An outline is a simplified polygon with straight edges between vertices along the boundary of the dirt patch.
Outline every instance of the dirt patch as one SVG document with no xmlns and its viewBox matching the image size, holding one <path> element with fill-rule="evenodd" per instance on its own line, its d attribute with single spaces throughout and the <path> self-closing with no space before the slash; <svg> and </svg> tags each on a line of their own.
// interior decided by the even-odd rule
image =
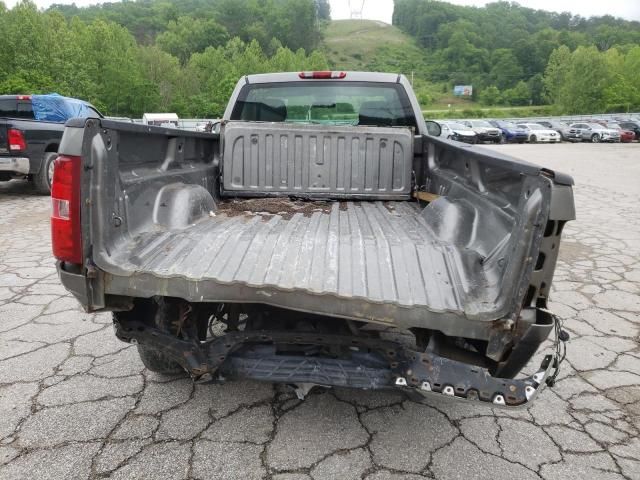
<svg viewBox="0 0 640 480">
<path fill-rule="evenodd" d="M 217 214 L 223 214 L 229 217 L 234 217 L 243 215 L 250 216 L 258 215 L 265 216 L 270 216 L 279 215 L 288 220 L 298 213 L 303 215 L 309 217 L 318 212 L 322 213 L 329 214 L 336 202 L 328 201 L 320 201 L 302 200 L 287 198 L 255 198 L 251 199 L 231 199 L 222 201 L 218 206 Z M 347 206 L 346 202 L 340 202 L 340 210 L 346 210 Z"/>
</svg>

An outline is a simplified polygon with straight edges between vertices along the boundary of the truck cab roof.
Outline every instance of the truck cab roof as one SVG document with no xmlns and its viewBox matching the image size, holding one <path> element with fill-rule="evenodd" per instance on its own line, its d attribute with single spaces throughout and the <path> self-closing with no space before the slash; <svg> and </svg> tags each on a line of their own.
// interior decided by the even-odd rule
<svg viewBox="0 0 640 480">
<path fill-rule="evenodd" d="M 384 83 L 400 83 L 404 76 L 400 74 L 375 72 L 367 72 L 347 71 L 345 72 L 335 72 L 345 75 L 341 78 L 301 78 L 301 73 L 314 73 L 312 72 L 294 72 L 272 73 L 248 75 L 244 77 L 246 83 L 252 84 L 263 83 L 296 82 L 304 80 L 305 81 L 333 80 L 347 82 L 361 82 Z"/>
</svg>

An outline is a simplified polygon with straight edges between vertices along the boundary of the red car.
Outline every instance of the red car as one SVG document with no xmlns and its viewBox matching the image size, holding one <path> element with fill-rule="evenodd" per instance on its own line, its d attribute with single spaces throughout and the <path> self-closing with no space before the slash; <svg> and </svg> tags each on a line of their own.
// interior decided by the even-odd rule
<svg viewBox="0 0 640 480">
<path fill-rule="evenodd" d="M 607 124 L 607 128 L 618 130 L 620 134 L 620 142 L 625 143 L 629 143 L 635 140 L 636 136 L 634 131 L 626 130 L 621 128 L 620 124 L 615 122 L 611 122 Z"/>
</svg>

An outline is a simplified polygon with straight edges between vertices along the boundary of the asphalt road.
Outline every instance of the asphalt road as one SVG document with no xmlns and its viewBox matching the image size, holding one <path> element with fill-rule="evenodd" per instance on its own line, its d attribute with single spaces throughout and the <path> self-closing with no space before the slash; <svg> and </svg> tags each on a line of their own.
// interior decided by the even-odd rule
<svg viewBox="0 0 640 480">
<path fill-rule="evenodd" d="M 49 245 L 48 198 L 34 195 L 25 181 L 0 184 L 0 480 L 113 478 L 120 479 L 376 479 L 411 480 L 423 478 L 462 479 L 640 479 L 640 242 L 640 145 L 569 145 L 495 146 L 491 147 L 573 174 L 579 220 L 567 226 L 551 302 L 571 333 L 568 359 L 556 388 L 545 390 L 530 409 L 511 412 L 431 399 L 416 404 L 399 392 L 317 391 L 301 402 L 286 388 L 246 381 L 195 387 L 188 379 L 159 377 L 143 369 L 135 349 L 115 340 L 109 316 L 84 314 L 57 281 Z"/>
</svg>

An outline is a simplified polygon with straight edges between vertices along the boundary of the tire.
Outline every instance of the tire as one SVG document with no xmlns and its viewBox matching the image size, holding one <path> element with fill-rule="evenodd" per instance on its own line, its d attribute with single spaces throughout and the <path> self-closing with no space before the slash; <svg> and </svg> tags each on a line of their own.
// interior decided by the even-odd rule
<svg viewBox="0 0 640 480">
<path fill-rule="evenodd" d="M 501 144 L 505 144 L 508 143 L 507 140 L 506 135 L 502 134 L 504 135 L 501 135 L 500 139 L 497 143 Z"/>
<path fill-rule="evenodd" d="M 590 139 L 592 143 L 600 143 L 601 141 L 600 136 L 597 134 L 593 134 Z"/>
<path fill-rule="evenodd" d="M 536 135 L 531 135 L 529 139 L 529 143 L 535 143 L 537 142 L 537 138 Z"/>
<path fill-rule="evenodd" d="M 137 311 L 118 313 L 113 314 L 116 319 L 118 315 L 135 314 L 138 319 L 161 330 L 170 331 L 172 320 L 176 318 L 179 314 L 176 306 L 166 302 L 162 297 L 152 302 L 151 308 L 147 308 Z M 156 373 L 168 375 L 184 372 L 184 369 L 177 363 L 161 352 L 152 348 L 141 344 L 137 344 L 137 348 L 139 356 L 142 362 L 147 369 Z"/>
<path fill-rule="evenodd" d="M 448 141 L 449 140 L 453 140 L 453 138 L 450 134 L 449 136 L 447 136 Z"/>
<path fill-rule="evenodd" d="M 167 375 L 177 374 L 184 371 L 180 365 L 170 359 L 160 352 L 138 344 L 137 347 L 138 353 L 141 360 L 145 367 L 152 372 Z"/>
<path fill-rule="evenodd" d="M 58 155 L 56 152 L 47 152 L 44 156 L 40 170 L 37 174 L 33 176 L 34 187 L 37 192 L 43 195 L 50 195 L 51 191 L 51 186 L 53 171 L 53 163 Z"/>
</svg>

